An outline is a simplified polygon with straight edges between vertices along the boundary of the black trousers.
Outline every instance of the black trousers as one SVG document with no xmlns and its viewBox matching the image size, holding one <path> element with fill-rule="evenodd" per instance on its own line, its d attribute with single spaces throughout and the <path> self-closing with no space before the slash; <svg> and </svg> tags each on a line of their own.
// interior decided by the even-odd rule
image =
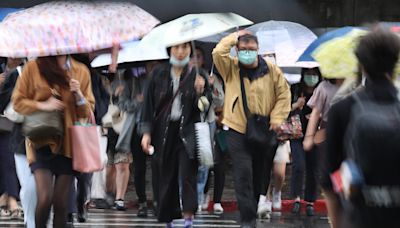
<svg viewBox="0 0 400 228">
<path fill-rule="evenodd" d="M 146 191 L 146 164 L 147 156 L 143 151 L 141 145 L 141 138 L 137 133 L 136 129 L 135 128 L 132 140 L 132 151 L 133 155 L 134 183 L 138 200 L 139 203 L 143 203 L 147 202 Z"/>
<path fill-rule="evenodd" d="M 70 191 L 69 196 L 69 200 L 68 207 L 69 213 L 72 213 L 77 212 L 77 209 L 82 209 L 84 205 L 90 197 L 90 195 L 92 179 L 93 174 L 91 173 L 78 173 L 74 176 L 77 180 L 77 185 L 75 189 L 75 181 L 72 182 Z"/>
<path fill-rule="evenodd" d="M 256 148 L 249 144 L 247 142 L 245 135 L 232 130 L 229 130 L 227 137 L 228 150 L 231 156 L 233 162 L 234 180 L 234 185 L 242 224 L 255 224 L 257 215 L 257 206 L 259 195 L 266 191 L 266 189 L 269 184 L 273 160 L 274 156 L 276 152 L 276 148 Z"/>
<path fill-rule="evenodd" d="M 222 196 L 225 183 L 225 176 L 226 162 L 227 152 L 222 152 L 218 145 L 216 145 L 215 148 L 216 157 L 218 157 L 218 158 L 212 169 L 214 172 L 214 190 L 213 199 L 214 203 L 221 203 Z M 204 194 L 208 194 L 211 179 L 210 174 L 211 170 L 210 169 L 208 177 L 204 190 Z"/>
<path fill-rule="evenodd" d="M 194 214 L 196 211 L 198 206 L 197 199 L 197 175 L 198 165 L 196 159 L 190 159 L 182 141 L 179 135 L 179 122 L 171 122 L 168 130 L 168 134 L 163 152 L 159 154 L 155 154 L 156 164 L 158 171 L 158 195 L 157 199 L 158 213 L 158 218 L 159 222 L 170 222 L 174 219 L 182 218 L 182 214 L 180 206 L 179 184 L 178 180 L 180 175 L 182 182 L 182 198 L 183 212 L 190 212 Z"/>
</svg>

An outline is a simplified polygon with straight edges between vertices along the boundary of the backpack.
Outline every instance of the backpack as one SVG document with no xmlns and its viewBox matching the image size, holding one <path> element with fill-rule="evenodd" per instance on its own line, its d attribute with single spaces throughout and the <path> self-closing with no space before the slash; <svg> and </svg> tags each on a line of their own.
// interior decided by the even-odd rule
<svg viewBox="0 0 400 228">
<path fill-rule="evenodd" d="M 343 178 L 351 181 L 348 184 L 344 183 L 344 187 L 348 188 L 348 199 L 351 194 L 356 194 L 356 198 L 361 199 L 365 204 L 373 207 L 400 208 L 400 106 L 400 100 L 389 102 L 379 102 L 372 97 L 365 91 L 352 93 L 352 96 L 355 102 L 351 110 L 350 121 L 345 134 L 344 144 L 347 160 L 342 163 L 342 175 L 348 175 Z"/>
</svg>

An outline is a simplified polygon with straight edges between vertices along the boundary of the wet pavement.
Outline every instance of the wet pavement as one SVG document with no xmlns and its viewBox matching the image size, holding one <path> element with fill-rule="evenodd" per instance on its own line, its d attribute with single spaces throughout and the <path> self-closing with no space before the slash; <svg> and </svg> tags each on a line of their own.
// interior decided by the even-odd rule
<svg viewBox="0 0 400 228">
<path fill-rule="evenodd" d="M 147 218 L 138 218 L 135 210 L 129 210 L 125 212 L 121 212 L 113 210 L 106 210 L 90 209 L 89 218 L 86 223 L 74 223 L 74 227 L 91 227 L 102 228 L 117 227 L 121 228 L 130 227 L 146 228 L 157 227 L 165 227 L 165 224 L 157 223 L 156 219 L 152 214 Z M 273 212 L 271 219 L 267 219 L 259 220 L 256 227 L 285 228 L 329 228 L 328 220 L 326 215 L 316 215 L 312 217 L 308 217 L 304 215 L 295 215 L 288 213 Z M 206 212 L 197 214 L 194 223 L 194 227 L 206 227 L 211 228 L 215 227 L 222 228 L 239 228 L 240 226 L 237 220 L 238 216 L 238 212 L 231 212 L 220 215 L 219 215 Z M 23 222 L 17 221 L 11 221 L 0 217 L 0 227 L 24 227 Z M 174 220 L 174 227 L 183 227 L 183 220 Z"/>
</svg>

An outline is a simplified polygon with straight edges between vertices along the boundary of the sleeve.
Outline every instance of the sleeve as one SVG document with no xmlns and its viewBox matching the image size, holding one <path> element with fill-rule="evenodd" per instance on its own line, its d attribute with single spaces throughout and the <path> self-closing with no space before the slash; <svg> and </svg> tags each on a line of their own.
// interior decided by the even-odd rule
<svg viewBox="0 0 400 228">
<path fill-rule="evenodd" d="M 144 101 L 142 105 L 142 110 L 140 118 L 139 128 L 138 133 L 141 135 L 147 133 L 151 134 L 152 128 L 152 124 L 154 120 L 154 114 L 155 110 L 154 103 L 154 93 L 155 85 L 154 80 L 157 70 L 153 70 L 150 76 L 150 78 L 149 82 L 143 92 L 144 96 Z"/>
<path fill-rule="evenodd" d="M 134 83 L 139 83 L 136 79 L 132 79 L 132 81 L 124 81 L 124 89 L 122 94 L 119 98 L 118 103 L 119 108 L 124 111 L 131 113 L 134 113 L 136 110 L 138 106 L 138 103 L 136 99 L 134 98 L 132 98 L 132 93 L 134 93 L 134 89 L 135 85 Z M 132 87 L 130 88 L 128 85 L 128 83 L 132 83 Z"/>
<path fill-rule="evenodd" d="M 213 102 L 214 106 L 217 107 L 222 107 L 224 103 L 224 91 L 221 83 L 217 77 L 216 76 L 215 81 L 213 87 L 214 87 L 212 92 Z"/>
<path fill-rule="evenodd" d="M 224 81 L 228 80 L 230 76 L 231 76 L 229 71 L 232 64 L 234 64 L 234 61 L 232 57 L 230 57 L 230 51 L 232 47 L 236 45 L 237 41 L 237 35 L 236 33 L 232 33 L 221 40 L 214 49 L 212 53 L 214 63 Z"/>
<path fill-rule="evenodd" d="M 82 71 L 81 91 L 86 101 L 85 105 L 77 106 L 77 114 L 78 118 L 85 118 L 90 116 L 90 112 L 94 112 L 95 102 L 95 100 L 92 89 L 90 73 L 88 69 L 86 67 L 82 67 Z"/>
<path fill-rule="evenodd" d="M 327 82 L 323 82 L 318 85 L 318 87 L 314 90 L 313 94 L 307 104 L 311 109 L 315 108 L 319 110 L 322 114 L 323 112 L 324 106 L 326 99 L 326 94 L 324 91 L 324 83 L 326 83 Z"/>
<path fill-rule="evenodd" d="M 327 127 L 326 151 L 326 155 L 323 160 L 321 168 L 322 180 L 321 186 L 326 189 L 332 190 L 332 184 L 330 178 L 330 174 L 339 169 L 341 164 L 344 159 L 344 137 L 345 133 L 348 123 L 348 118 L 345 118 L 346 113 L 345 110 L 348 110 L 351 105 L 350 99 L 346 99 L 332 106 L 329 112 L 329 119 Z"/>
<path fill-rule="evenodd" d="M 276 99 L 276 102 L 273 109 L 272 110 L 270 116 L 270 123 L 273 124 L 280 124 L 284 122 L 287 118 L 291 110 L 291 93 L 290 88 L 281 70 L 275 65 L 274 64 L 271 68 L 273 72 L 272 73 L 273 78 L 274 82 L 274 87 Z"/>
<path fill-rule="evenodd" d="M 203 69 L 201 69 L 199 73 L 203 77 L 205 81 L 205 87 L 202 95 L 196 95 L 196 99 L 194 99 L 194 105 L 195 109 L 201 111 L 199 108 L 198 104 L 200 97 L 205 96 L 207 99 L 209 103 L 210 104 L 206 107 L 203 107 L 206 109 L 203 111 L 207 111 L 210 108 L 213 101 L 213 99 L 212 90 L 210 85 L 208 82 L 208 73 Z M 194 71 L 195 71 L 195 69 L 191 69 Z M 195 91 L 194 94 L 196 94 Z M 194 87 L 193 90 L 194 92 Z"/>
<path fill-rule="evenodd" d="M 18 79 L 12 95 L 12 100 L 14 108 L 15 111 L 23 115 L 28 115 L 38 111 L 37 105 L 37 101 L 33 100 L 33 92 L 32 86 L 34 75 L 31 75 L 31 70 L 30 70 L 32 63 L 33 62 L 29 63 L 24 67 L 21 75 Z"/>
</svg>

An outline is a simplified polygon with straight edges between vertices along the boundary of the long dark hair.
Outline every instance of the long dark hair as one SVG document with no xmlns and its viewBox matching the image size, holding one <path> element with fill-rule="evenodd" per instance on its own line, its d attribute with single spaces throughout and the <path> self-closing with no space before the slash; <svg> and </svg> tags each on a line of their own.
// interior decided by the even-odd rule
<svg viewBox="0 0 400 228">
<path fill-rule="evenodd" d="M 53 56 L 48 56 L 50 57 L 39 57 L 37 60 L 39 71 L 42 77 L 46 80 L 48 84 L 52 87 L 56 85 L 62 88 L 68 88 L 69 86 L 68 75 L 67 77 L 66 71 L 62 69 L 59 65 L 57 61 L 57 57 Z"/>
</svg>

